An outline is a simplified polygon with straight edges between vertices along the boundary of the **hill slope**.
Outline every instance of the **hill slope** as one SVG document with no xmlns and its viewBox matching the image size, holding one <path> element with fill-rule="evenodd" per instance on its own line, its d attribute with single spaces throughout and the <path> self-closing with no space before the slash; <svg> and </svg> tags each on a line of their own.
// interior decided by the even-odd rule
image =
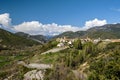
<svg viewBox="0 0 120 80">
<path fill-rule="evenodd" d="M 78 38 L 76 37 L 84 38 L 88 37 L 93 38 L 99 38 L 99 37 L 103 39 L 112 38 L 120 38 L 120 24 L 108 24 L 103 26 L 97 27 L 99 26 L 91 28 L 86 31 L 81 31 L 73 32 L 71 31 L 65 32 L 59 35 L 55 36 L 55 38 L 62 37 L 67 36 L 65 37 L 72 38 Z"/>
<path fill-rule="evenodd" d="M 18 36 L 12 33 L 2 29 L 0 29 L 0 44 L 1 46 L 10 47 L 8 48 L 13 47 L 17 47 L 15 48 L 20 47 L 22 48 L 26 46 L 30 46 L 40 44 L 38 42 L 31 40 L 27 39 L 23 37 Z"/>
<path fill-rule="evenodd" d="M 97 27 L 92 28 L 86 31 L 88 32 L 84 35 L 89 37 L 92 38 L 96 38 L 101 37 L 102 39 L 109 38 L 120 38 L 120 24 L 108 24 L 103 26 Z"/>
<path fill-rule="evenodd" d="M 30 35 L 26 33 L 22 32 L 16 32 L 18 33 L 14 33 L 19 36 L 20 36 L 33 40 L 41 43 L 45 43 L 47 40 L 47 38 L 45 36 L 41 35 Z"/>
<path fill-rule="evenodd" d="M 84 43 L 86 44 L 81 44 L 82 46 L 82 48 L 77 48 L 74 44 L 73 48 L 68 48 L 64 50 L 57 52 L 51 52 L 47 54 L 37 54 L 30 59 L 31 60 L 30 63 L 35 63 L 33 62 L 48 64 L 55 64 L 53 68 L 51 69 L 46 70 L 46 74 L 44 78 L 46 78 L 43 80 L 120 80 L 120 75 L 119 77 L 120 69 L 120 43 L 118 42 L 113 43 L 105 42 L 101 42 L 97 44 L 96 44 L 89 42 Z M 76 45 L 79 46 L 78 43 L 75 42 Z"/>
<path fill-rule="evenodd" d="M 67 36 L 65 37 L 69 38 L 73 38 L 80 37 L 84 35 L 85 35 L 86 31 L 78 31 L 76 32 L 68 31 L 66 32 L 65 32 L 61 34 L 54 37 L 55 38 Z"/>
</svg>

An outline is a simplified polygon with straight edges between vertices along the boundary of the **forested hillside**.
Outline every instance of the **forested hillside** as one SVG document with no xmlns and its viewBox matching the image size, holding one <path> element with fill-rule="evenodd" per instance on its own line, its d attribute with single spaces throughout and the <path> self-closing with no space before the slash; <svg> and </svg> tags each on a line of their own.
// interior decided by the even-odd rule
<svg viewBox="0 0 120 80">
<path fill-rule="evenodd" d="M 29 46 L 38 45 L 39 43 L 35 41 L 22 37 L 16 35 L 5 30 L 1 29 L 0 30 L 0 45 L 1 47 L 10 48 L 24 48 L 25 46 Z"/>
<path fill-rule="evenodd" d="M 65 32 L 59 35 L 55 36 L 55 38 L 56 38 L 60 37 L 58 38 L 62 37 L 67 36 L 65 37 L 72 38 L 79 38 L 77 37 L 84 38 L 89 37 L 95 39 L 95 38 L 99 38 L 100 37 L 102 39 L 114 39 L 118 38 L 119 40 L 120 36 L 120 24 L 106 24 L 108 25 L 98 26 L 94 27 L 89 29 L 85 31 L 81 31 L 73 32 L 71 31 Z"/>
</svg>

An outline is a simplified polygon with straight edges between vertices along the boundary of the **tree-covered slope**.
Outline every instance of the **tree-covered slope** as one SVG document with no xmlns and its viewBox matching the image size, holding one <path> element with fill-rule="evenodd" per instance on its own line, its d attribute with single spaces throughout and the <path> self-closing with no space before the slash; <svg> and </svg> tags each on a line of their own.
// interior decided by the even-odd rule
<svg viewBox="0 0 120 80">
<path fill-rule="evenodd" d="M 30 46 L 40 44 L 38 42 L 28 39 L 27 39 L 23 37 L 18 36 L 12 33 L 2 29 L 0 29 L 0 45 L 2 46 L 11 48 L 12 47 L 21 47 L 22 48 L 26 46 Z"/>
<path fill-rule="evenodd" d="M 115 38 L 120 38 L 120 24 L 108 24 L 103 26 L 97 27 L 92 28 L 88 30 L 87 31 L 87 32 L 84 36 L 86 37 L 87 36 L 91 38 L 98 38 L 99 37 L 103 39 L 110 38 L 108 39 Z"/>
<path fill-rule="evenodd" d="M 107 39 L 107 38 L 111 39 L 114 38 L 112 39 L 119 38 L 120 38 L 120 24 L 106 24 L 108 25 L 94 27 L 89 29 L 86 31 L 81 31 L 73 32 L 71 31 L 65 32 L 59 35 L 55 36 L 55 38 L 62 37 L 67 36 L 65 37 L 72 38 L 79 38 L 77 37 L 84 38 L 88 37 L 93 38 L 99 38 L 99 37 L 103 39 Z"/>
<path fill-rule="evenodd" d="M 54 37 L 55 38 L 65 37 L 66 36 L 68 38 L 72 38 L 83 37 L 81 36 L 85 35 L 86 31 L 78 31 L 76 32 L 68 31 L 66 32 L 65 32 L 61 34 Z"/>
<path fill-rule="evenodd" d="M 18 32 L 14 34 L 16 34 L 16 35 L 24 37 L 35 41 L 45 43 L 47 41 L 47 37 L 46 37 L 42 35 L 30 35 L 26 33 L 22 32 Z"/>
</svg>

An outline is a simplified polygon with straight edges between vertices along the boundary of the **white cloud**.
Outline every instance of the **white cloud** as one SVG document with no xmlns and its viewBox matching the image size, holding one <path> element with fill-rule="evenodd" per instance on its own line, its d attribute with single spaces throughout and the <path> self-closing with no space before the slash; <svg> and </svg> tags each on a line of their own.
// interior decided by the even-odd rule
<svg viewBox="0 0 120 80">
<path fill-rule="evenodd" d="M 83 27 L 83 29 L 87 29 L 97 26 L 102 26 L 108 23 L 107 22 L 106 20 L 98 20 L 96 17 L 94 20 L 90 20 L 85 22 L 85 27 Z"/>
<path fill-rule="evenodd" d="M 63 32 L 68 31 L 76 31 L 80 30 L 80 28 L 71 26 L 72 25 L 59 25 L 54 23 L 50 24 L 43 24 L 37 21 L 33 21 L 29 22 L 25 22 L 21 24 L 14 26 L 14 29 L 17 31 L 19 31 L 31 34 L 33 35 L 37 34 L 48 35 L 57 35 Z"/>
<path fill-rule="evenodd" d="M 69 25 L 59 25 L 55 23 L 49 24 L 43 24 L 38 21 L 24 22 L 21 24 L 14 26 L 14 30 L 18 32 L 23 32 L 28 33 L 32 35 L 40 34 L 45 35 L 57 35 L 63 32 L 70 31 L 75 31 L 73 32 L 81 30 L 86 30 L 92 27 L 99 26 L 101 26 L 107 24 L 107 21 L 105 20 L 99 20 L 95 18 L 94 20 L 86 21 L 85 26 L 81 28 L 82 27 L 77 27 Z"/>
<path fill-rule="evenodd" d="M 86 30 L 92 27 L 97 26 L 101 26 L 107 24 L 107 21 L 105 20 L 99 20 L 96 18 L 93 20 L 86 21 L 84 27 L 78 27 L 70 25 L 59 25 L 55 23 L 49 24 L 43 24 L 38 21 L 24 22 L 20 24 L 16 25 L 12 25 L 11 23 L 11 19 L 9 15 L 9 13 L 3 13 L 5 14 L 0 14 L 0 24 L 3 24 L 2 25 L 2 26 L 0 25 L 1 26 L 0 27 L 12 32 L 23 32 L 33 35 L 39 35 L 37 34 L 46 35 L 57 35 L 63 32 L 69 31 L 73 31 Z"/>
<path fill-rule="evenodd" d="M 0 14 L 0 24 L 1 24 L 5 27 L 9 27 L 11 24 L 11 18 L 9 17 L 9 13 L 3 13 L 5 14 Z"/>
</svg>

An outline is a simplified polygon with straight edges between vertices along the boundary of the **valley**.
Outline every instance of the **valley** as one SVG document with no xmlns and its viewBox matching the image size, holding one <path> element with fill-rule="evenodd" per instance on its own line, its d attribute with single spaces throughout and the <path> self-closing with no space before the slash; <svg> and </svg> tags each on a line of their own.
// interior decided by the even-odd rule
<svg viewBox="0 0 120 80">
<path fill-rule="evenodd" d="M 120 80 L 120 0 L 0 0 L 0 80 Z"/>
<path fill-rule="evenodd" d="M 119 74 L 120 68 L 119 70 L 120 64 L 120 39 L 116 37 L 115 39 L 114 37 L 103 39 L 105 38 L 101 38 L 102 34 L 98 33 L 99 35 L 101 35 L 96 38 L 92 38 L 88 36 L 89 37 L 84 38 L 82 34 L 82 36 L 77 33 L 77 35 L 81 36 L 81 37 L 76 36 L 76 37 L 69 36 L 69 37 L 66 35 L 70 35 L 73 33 L 65 35 L 62 34 L 62 37 L 61 34 L 56 37 L 56 36 L 49 40 L 45 42 L 44 42 L 45 38 L 44 37 L 40 37 L 41 39 L 35 37 L 29 38 L 25 35 L 24 37 L 25 33 L 20 36 L 21 33 L 17 34 L 17 35 L 1 29 L 0 34 L 0 62 L 0 80 L 51 80 L 106 80 L 104 79 L 118 80 L 120 79 Z M 34 38 L 38 39 L 42 41 L 42 39 L 44 43 L 41 44 L 41 42 L 35 41 Z M 115 36 L 119 36 L 119 32 L 118 30 L 118 35 Z M 120 27 L 116 27 L 118 28 L 117 31 L 119 28 Z"/>
</svg>

